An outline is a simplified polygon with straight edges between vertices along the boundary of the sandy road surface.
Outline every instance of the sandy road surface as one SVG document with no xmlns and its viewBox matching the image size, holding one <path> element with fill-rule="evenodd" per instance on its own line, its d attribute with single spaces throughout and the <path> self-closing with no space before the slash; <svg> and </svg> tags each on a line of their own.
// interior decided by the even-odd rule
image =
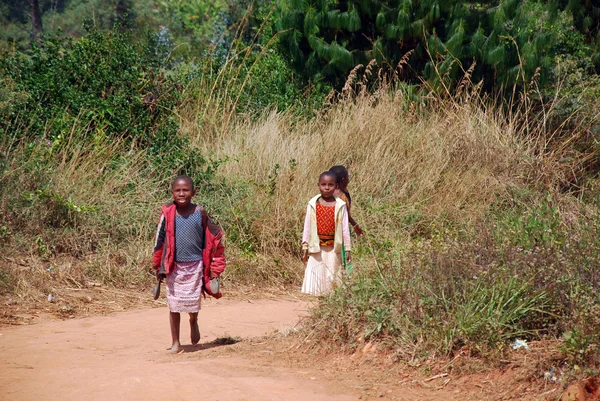
<svg viewBox="0 0 600 401">
<path fill-rule="evenodd" d="M 297 401 L 346 401 L 359 399 L 356 393 L 313 375 L 301 374 L 291 367 L 256 365 L 256 356 L 211 352 L 212 341 L 220 337 L 229 336 L 251 338 L 294 326 L 301 316 L 306 314 L 306 303 L 290 300 L 269 300 L 243 301 L 220 300 L 204 303 L 200 313 L 201 345 L 194 347 L 190 345 L 188 321 L 182 315 L 182 340 L 185 352 L 178 355 L 168 355 L 165 349 L 170 343 L 167 307 L 137 310 L 109 315 L 62 321 L 43 320 L 35 325 L 12 327 L 0 327 L 0 400 L 21 401 L 138 400 L 142 401 L 163 400 L 267 401 L 274 400 Z"/>
</svg>

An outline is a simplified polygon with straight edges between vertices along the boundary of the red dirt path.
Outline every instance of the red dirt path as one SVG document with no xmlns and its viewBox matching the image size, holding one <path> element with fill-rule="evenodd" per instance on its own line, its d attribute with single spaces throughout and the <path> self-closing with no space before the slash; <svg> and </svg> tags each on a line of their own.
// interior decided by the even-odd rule
<svg viewBox="0 0 600 401">
<path fill-rule="evenodd" d="M 13 401 L 72 400 L 192 400 L 208 399 L 225 401 L 246 400 L 329 400 L 336 401 L 357 400 L 356 396 L 344 393 L 309 375 L 296 373 L 292 370 L 279 367 L 264 368 L 255 366 L 253 360 L 243 355 L 216 355 L 207 348 L 216 346 L 210 342 L 223 336 L 255 337 L 294 326 L 305 311 L 306 303 L 273 300 L 241 301 L 221 301 L 204 303 L 200 316 L 202 338 L 200 346 L 190 346 L 188 326 L 182 315 L 182 342 L 186 351 L 178 355 L 168 355 L 165 349 L 170 343 L 167 308 L 146 309 L 73 320 L 57 321 L 42 321 L 34 325 L 0 328 L 0 399 Z"/>
<path fill-rule="evenodd" d="M 368 355 L 343 356 L 304 354 L 294 341 L 286 341 L 284 336 L 264 337 L 276 331 L 286 333 L 306 314 L 307 302 L 288 298 L 275 300 L 214 300 L 204 303 L 199 317 L 202 337 L 199 346 L 190 346 L 188 320 L 182 315 L 182 342 L 185 352 L 173 356 L 165 352 L 170 340 L 167 307 L 151 308 L 78 319 L 56 320 L 46 317 L 38 319 L 37 324 L 21 326 L 0 326 L 0 400 L 13 401 L 120 401 L 188 400 L 235 401 L 280 401 L 425 400 L 471 400 L 546 399 L 518 388 L 512 378 L 502 384 L 498 374 L 453 380 L 447 387 L 443 378 L 432 381 L 416 379 L 392 366 L 375 368 L 364 360 Z M 242 341 L 234 345 L 218 345 L 212 341 L 225 337 L 239 337 Z M 497 380 L 499 385 L 489 386 L 490 379 Z"/>
</svg>

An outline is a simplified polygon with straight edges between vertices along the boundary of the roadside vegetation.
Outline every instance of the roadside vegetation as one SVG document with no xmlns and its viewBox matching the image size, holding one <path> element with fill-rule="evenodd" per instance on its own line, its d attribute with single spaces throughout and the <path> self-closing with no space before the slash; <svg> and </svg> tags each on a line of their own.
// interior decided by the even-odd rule
<svg viewBox="0 0 600 401">
<path fill-rule="evenodd" d="M 169 201 L 169 183 L 176 174 L 187 173 L 197 182 L 197 201 L 203 203 L 227 233 L 228 266 L 224 286 L 264 285 L 292 291 L 300 286 L 304 269 L 299 257 L 300 228 L 306 201 L 316 193 L 316 177 L 333 164 L 345 164 L 350 171 L 354 215 L 366 232 L 365 239 L 355 239 L 355 270 L 333 294 L 323 298 L 303 327 L 306 337 L 334 343 L 353 351 L 366 342 L 378 343 L 402 362 L 447 355 L 466 349 L 473 355 L 499 359 L 515 340 L 558 339 L 564 363 L 594 368 L 599 354 L 600 204 L 597 103 L 600 86 L 595 68 L 596 46 L 584 33 L 597 28 L 592 22 L 580 28 L 575 10 L 552 3 L 539 27 L 532 18 L 546 3 L 529 1 L 514 14 L 506 1 L 504 19 L 519 18 L 528 34 L 486 51 L 507 50 L 501 69 L 494 70 L 500 61 L 474 51 L 457 56 L 454 24 L 433 48 L 424 45 L 416 28 L 402 33 L 390 27 L 381 38 L 381 57 L 367 58 L 373 48 L 354 52 L 330 44 L 329 50 L 307 22 L 292 56 L 279 46 L 289 40 L 293 19 L 310 12 L 292 2 L 249 4 L 249 12 L 220 2 L 199 14 L 181 2 L 139 2 L 129 18 L 92 20 L 59 32 L 47 32 L 40 42 L 4 38 L 0 68 L 0 204 L 0 293 L 18 304 L 41 304 L 74 288 L 83 289 L 99 285 L 116 290 L 150 291 L 153 276 L 149 274 L 152 242 L 160 204 Z M 537 66 L 518 58 L 518 50 L 534 32 L 548 32 L 547 42 L 535 41 L 535 54 L 546 52 Z M 395 35 L 406 35 L 406 43 L 422 43 L 399 54 L 385 53 Z M 504 40 L 495 30 L 507 22 L 496 20 L 476 31 L 494 41 Z M 356 32 L 352 11 L 342 11 L 338 29 Z M 149 15 L 166 26 L 147 28 L 141 15 Z M 67 21 L 72 9 L 47 11 Z M 26 23 L 13 16 L 11 30 Z M 380 25 L 390 18 L 371 13 Z M 299 57 L 310 41 L 321 41 Z M 202 22 L 189 16 L 204 15 Z"/>
</svg>

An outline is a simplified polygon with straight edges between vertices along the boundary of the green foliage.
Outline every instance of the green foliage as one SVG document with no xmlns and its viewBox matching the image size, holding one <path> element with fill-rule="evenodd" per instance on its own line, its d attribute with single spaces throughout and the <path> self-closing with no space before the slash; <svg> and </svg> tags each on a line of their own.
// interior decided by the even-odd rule
<svg viewBox="0 0 600 401">
<path fill-rule="evenodd" d="M 444 336 L 449 349 L 453 349 L 464 344 L 478 346 L 484 344 L 492 348 L 506 344 L 512 339 L 519 338 L 530 338 L 536 335 L 536 331 L 540 328 L 537 324 L 548 311 L 550 304 L 546 291 L 536 292 L 529 283 L 525 283 L 514 277 L 510 277 L 491 283 L 486 280 L 476 280 L 459 298 L 449 302 L 441 296 L 440 300 L 451 322 L 445 331 Z"/>
<path fill-rule="evenodd" d="M 562 228 L 562 222 L 557 208 L 552 205 L 552 198 L 548 197 L 546 200 L 535 206 L 521 209 L 512 209 L 508 211 L 503 211 L 495 234 L 498 241 L 505 239 L 511 239 L 514 245 L 526 250 L 531 249 L 536 246 L 553 247 L 561 245 L 564 241 L 564 232 Z"/>
<path fill-rule="evenodd" d="M 454 85 L 463 77 L 470 66 L 475 67 L 467 76 L 474 82 L 482 81 L 487 89 L 527 85 L 535 78 L 545 85 L 555 54 L 559 31 L 553 28 L 558 15 L 564 19 L 565 9 L 554 3 L 531 0 L 522 2 L 512 0 L 499 2 L 439 1 L 412 1 L 398 0 L 382 3 L 370 0 L 351 2 L 334 1 L 330 2 L 285 0 L 278 3 L 277 29 L 280 33 L 281 51 L 289 57 L 296 68 L 316 81 L 324 77 L 340 86 L 351 69 L 358 64 L 364 65 L 373 59 L 390 73 L 394 73 L 403 56 L 410 54 L 408 61 L 410 68 L 403 68 L 403 79 L 415 82 L 424 74 L 433 90 L 443 90 Z"/>
<path fill-rule="evenodd" d="M 267 48 L 260 52 L 254 51 L 243 64 L 238 76 L 233 82 L 238 83 L 240 87 L 231 86 L 229 90 L 238 91 L 239 95 L 237 108 L 239 112 L 257 115 L 270 108 L 274 108 L 279 111 L 292 110 L 297 113 L 312 114 L 313 110 L 319 109 L 330 89 L 328 85 L 305 86 L 300 76 L 296 75 L 280 54 L 279 52 L 271 48 Z M 240 86 L 245 83 L 244 87 Z"/>
<path fill-rule="evenodd" d="M 159 63 L 151 48 L 131 43 L 129 34 L 114 31 L 104 32 L 93 28 L 89 35 L 77 41 L 58 36 L 47 40 L 43 48 L 34 47 L 31 57 L 16 53 L 0 62 L 0 73 L 14 83 L 15 91 L 27 94 L 27 101 L 19 106 L 14 106 L 5 117 L 10 121 L 28 121 L 28 126 L 18 126 L 21 131 L 16 137 L 32 135 L 54 139 L 66 134 L 76 125 L 82 123 L 88 125 L 83 135 L 91 135 L 100 132 L 112 137 L 123 136 L 147 143 L 159 135 L 168 136 L 176 131 L 171 110 L 179 101 L 180 87 L 159 69 Z"/>
<path fill-rule="evenodd" d="M 401 357 L 424 357 L 432 351 L 447 354 L 466 346 L 472 351 L 486 354 L 505 351 L 516 338 L 535 339 L 550 336 L 561 337 L 561 349 L 566 358 L 573 363 L 593 363 L 597 360 L 600 341 L 596 328 L 599 314 L 597 293 L 600 280 L 597 269 L 600 245 L 597 224 L 565 225 L 551 198 L 543 197 L 541 202 L 530 199 L 530 206 L 521 208 L 505 207 L 493 211 L 485 222 L 478 225 L 477 229 L 443 230 L 429 240 L 417 235 L 409 245 L 399 249 L 382 246 L 387 239 L 368 240 L 368 244 L 355 247 L 355 271 L 339 288 L 324 299 L 317 308 L 309 326 L 320 340 L 333 340 L 345 347 L 357 347 L 361 341 L 380 342 L 394 349 Z"/>
<path fill-rule="evenodd" d="M 160 0 L 156 2 L 166 15 L 172 15 L 177 22 L 186 30 L 192 31 L 196 37 L 207 41 L 208 37 L 212 31 L 213 27 L 213 22 L 218 14 L 226 11 L 226 3 L 222 0 L 213 1 L 193 0 L 178 0 L 170 1 Z"/>
<path fill-rule="evenodd" d="M 177 135 L 177 117 L 173 112 L 182 101 L 183 85 L 177 82 L 176 75 L 164 69 L 165 60 L 164 37 L 149 33 L 145 41 L 134 41 L 131 34 L 117 30 L 107 31 L 92 28 L 88 35 L 78 40 L 58 36 L 46 40 L 43 47 L 34 47 L 30 55 L 16 53 L 0 61 L 0 78 L 8 84 L 0 94 L 0 111 L 8 124 L 0 128 L 0 134 L 10 134 L 13 141 L 24 139 L 32 143 L 35 138 L 51 141 L 53 149 L 64 146 L 70 141 L 82 141 L 103 142 L 105 138 L 124 139 L 133 145 L 147 148 L 153 165 L 166 175 L 185 172 L 195 177 L 201 182 L 209 182 L 214 172 L 214 166 L 196 151 L 190 149 L 185 138 Z M 16 101 L 1 101 L 12 96 Z"/>
<path fill-rule="evenodd" d="M 588 296 L 587 291 L 582 293 L 583 297 L 578 303 L 578 309 L 574 314 L 574 320 L 568 329 L 562 334 L 560 350 L 570 363 L 577 364 L 595 364 L 600 356 L 600 334 L 597 329 L 597 325 L 600 321 L 599 315 L 600 309 L 597 298 L 593 296 Z"/>
<path fill-rule="evenodd" d="M 145 8 L 152 1 L 144 0 L 134 2 L 128 0 L 39 0 L 44 32 L 48 37 L 60 29 L 69 36 L 77 37 L 85 35 L 84 20 L 93 20 L 96 26 L 108 29 L 118 26 L 132 26 L 134 21 L 138 19 L 146 19 L 148 14 Z M 29 2 L 10 0 L 0 0 L 0 23 L 4 27 L 0 34 L 0 49 L 13 47 L 19 50 L 29 49 L 32 36 L 32 32 L 30 17 Z"/>
</svg>

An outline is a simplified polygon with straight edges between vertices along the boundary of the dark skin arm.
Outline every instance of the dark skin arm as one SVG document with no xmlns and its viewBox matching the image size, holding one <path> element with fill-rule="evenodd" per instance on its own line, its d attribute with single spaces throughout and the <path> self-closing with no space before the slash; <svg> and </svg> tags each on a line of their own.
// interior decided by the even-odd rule
<svg viewBox="0 0 600 401">
<path fill-rule="evenodd" d="M 348 218 L 349 222 L 353 227 L 354 231 L 357 235 L 357 236 L 362 237 L 364 234 L 363 230 L 361 228 L 351 216 L 349 212 Z"/>
<path fill-rule="evenodd" d="M 360 237 L 364 236 L 364 232 L 358 224 L 353 218 L 351 214 L 351 206 L 348 202 L 347 206 L 348 216 L 348 220 L 349 222 L 352 226 L 356 235 Z M 339 188 L 338 187 L 334 193 L 334 195 L 337 197 L 345 198 L 343 191 Z"/>
</svg>

